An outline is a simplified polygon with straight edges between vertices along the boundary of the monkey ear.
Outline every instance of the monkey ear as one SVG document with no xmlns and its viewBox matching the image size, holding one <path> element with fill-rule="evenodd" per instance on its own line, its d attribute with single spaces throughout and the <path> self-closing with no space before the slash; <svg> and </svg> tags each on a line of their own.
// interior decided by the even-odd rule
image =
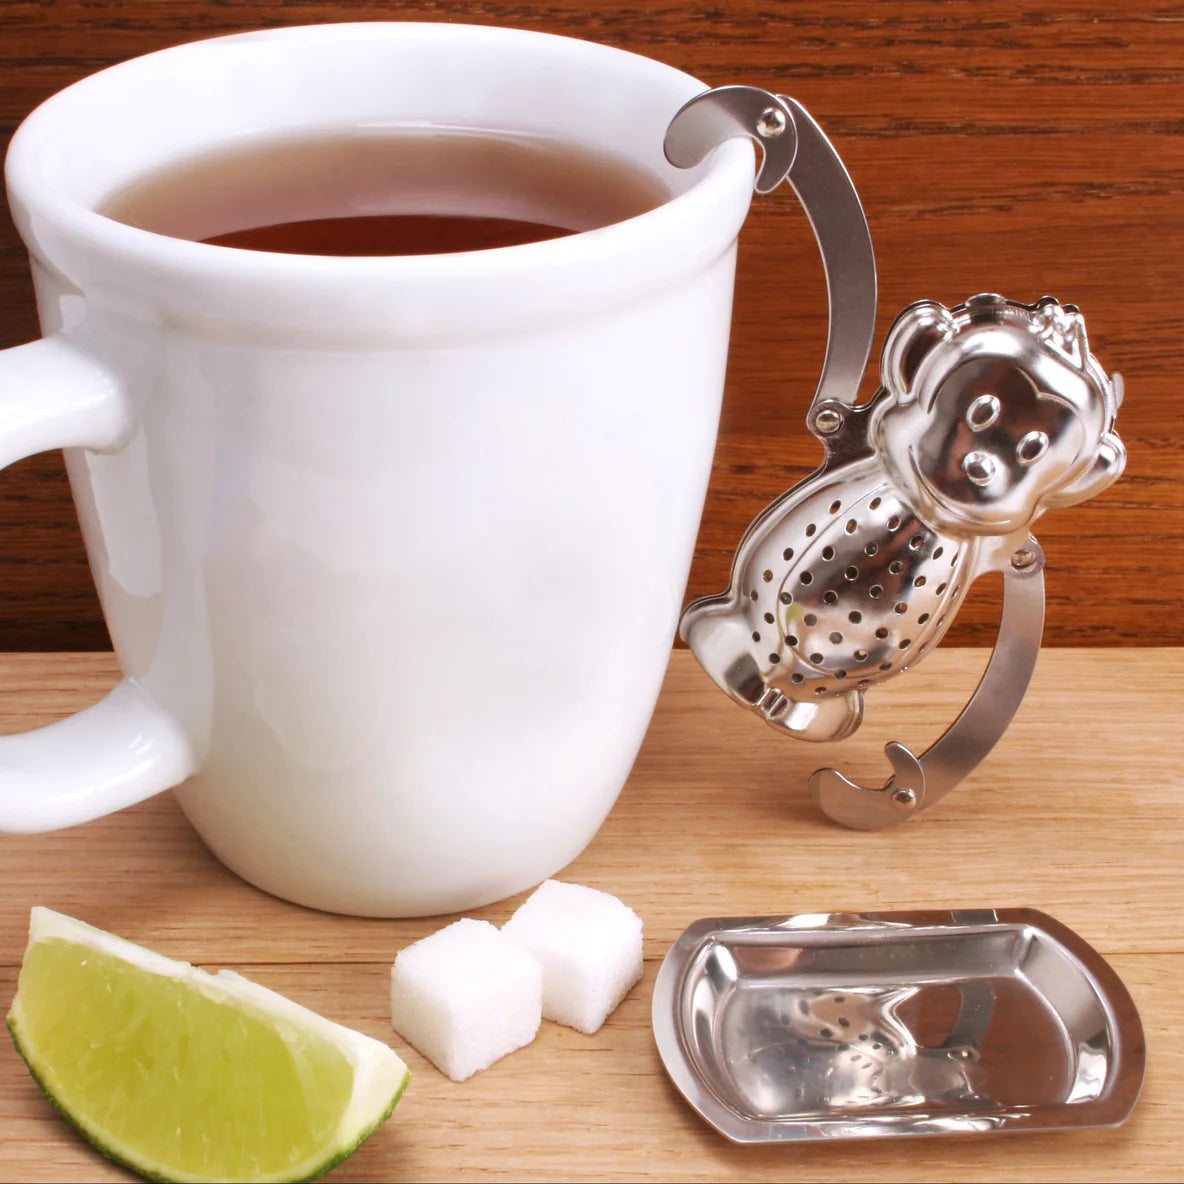
<svg viewBox="0 0 1184 1184">
<path fill-rule="evenodd" d="M 934 301 L 920 301 L 909 306 L 898 315 L 887 335 L 881 357 L 881 384 L 903 404 L 912 399 L 912 383 L 921 362 L 934 346 L 951 338 L 955 330 L 954 319 L 946 307 Z"/>
<path fill-rule="evenodd" d="M 1103 434 L 1093 463 L 1078 477 L 1068 485 L 1057 490 L 1041 499 L 1041 504 L 1049 509 L 1078 504 L 1097 495 L 1114 483 L 1124 470 L 1126 459 L 1125 448 L 1116 432 L 1108 431 Z"/>
</svg>

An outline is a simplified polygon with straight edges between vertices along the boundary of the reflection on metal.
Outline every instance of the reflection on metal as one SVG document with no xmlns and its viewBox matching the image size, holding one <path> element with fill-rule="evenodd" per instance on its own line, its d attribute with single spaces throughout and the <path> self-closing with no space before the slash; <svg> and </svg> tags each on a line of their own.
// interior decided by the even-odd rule
<svg viewBox="0 0 1184 1184">
<path fill-rule="evenodd" d="M 674 1083 L 698 1112 L 722 1133 L 739 1143 L 1115 1125 L 1126 1119 L 1140 1091 L 1146 1057 L 1141 1025 L 1131 997 L 1108 965 L 1078 936 L 1041 912 L 1018 910 L 821 915 L 701 921 L 687 929 L 666 957 L 654 988 L 653 1023 L 658 1050 Z"/>
</svg>

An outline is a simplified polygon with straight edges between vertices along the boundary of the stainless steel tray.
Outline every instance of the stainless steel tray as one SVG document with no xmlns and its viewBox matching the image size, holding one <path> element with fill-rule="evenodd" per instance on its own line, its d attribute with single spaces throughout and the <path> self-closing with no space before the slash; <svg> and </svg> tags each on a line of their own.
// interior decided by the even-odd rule
<svg viewBox="0 0 1184 1184">
<path fill-rule="evenodd" d="M 1034 909 L 998 909 L 704 920 L 690 926 L 667 954 L 654 986 L 653 1027 L 660 1054 L 675 1085 L 705 1119 L 733 1141 L 745 1143 L 1116 1125 L 1128 1116 L 1141 1088 L 1146 1054 L 1142 1027 L 1133 1001 L 1111 967 L 1073 931 Z"/>
</svg>

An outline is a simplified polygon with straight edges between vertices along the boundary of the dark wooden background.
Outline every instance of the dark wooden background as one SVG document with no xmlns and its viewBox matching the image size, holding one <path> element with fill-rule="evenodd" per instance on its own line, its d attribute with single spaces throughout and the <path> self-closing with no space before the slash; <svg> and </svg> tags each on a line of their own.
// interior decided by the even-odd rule
<svg viewBox="0 0 1184 1184">
<path fill-rule="evenodd" d="M 1184 4 L 1115 0 L 748 0 L 569 3 L 332 3 L 298 0 L 0 0 L 0 149 L 22 117 L 51 92 L 120 59 L 198 37 L 268 25 L 393 18 L 504 24 L 589 38 L 664 60 L 713 84 L 744 83 L 790 92 L 815 115 L 840 150 L 861 194 L 876 246 L 880 278 L 880 338 L 898 308 L 925 297 L 953 303 L 984 289 L 1029 302 L 1048 292 L 1083 308 L 1095 354 L 1127 378 L 1127 397 L 1118 425 L 1130 453 L 1126 476 L 1097 502 L 1046 516 L 1036 530 L 1049 556 L 1047 644 L 1184 644 L 1184 448 L 1181 444 L 1184 227 Z M 803 421 L 821 360 L 826 322 L 821 270 L 805 219 L 786 190 L 756 203 L 742 237 L 730 372 L 717 459 L 689 592 L 698 595 L 724 586 L 732 550 L 752 515 L 820 460 Z M 107 643 L 58 453 L 17 463 L 0 479 L 0 650 L 106 648 Z M 0 209 L 0 348 L 37 335 L 25 257 L 5 209 Z M 955 643 L 988 644 L 993 636 L 996 588 L 972 598 L 950 637 Z"/>
</svg>

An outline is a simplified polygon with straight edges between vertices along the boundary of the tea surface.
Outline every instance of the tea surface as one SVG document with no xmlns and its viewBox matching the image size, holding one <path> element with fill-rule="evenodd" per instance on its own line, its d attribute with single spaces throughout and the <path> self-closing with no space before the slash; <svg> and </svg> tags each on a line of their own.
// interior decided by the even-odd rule
<svg viewBox="0 0 1184 1184">
<path fill-rule="evenodd" d="M 113 196 L 99 211 L 108 217 L 159 234 L 252 250 L 337 256 L 430 254 L 486 249 L 549 239 L 622 221 L 659 205 L 670 195 L 655 177 L 624 159 L 549 140 L 455 130 L 424 131 L 388 128 L 355 128 L 239 143 L 162 168 Z"/>
</svg>

